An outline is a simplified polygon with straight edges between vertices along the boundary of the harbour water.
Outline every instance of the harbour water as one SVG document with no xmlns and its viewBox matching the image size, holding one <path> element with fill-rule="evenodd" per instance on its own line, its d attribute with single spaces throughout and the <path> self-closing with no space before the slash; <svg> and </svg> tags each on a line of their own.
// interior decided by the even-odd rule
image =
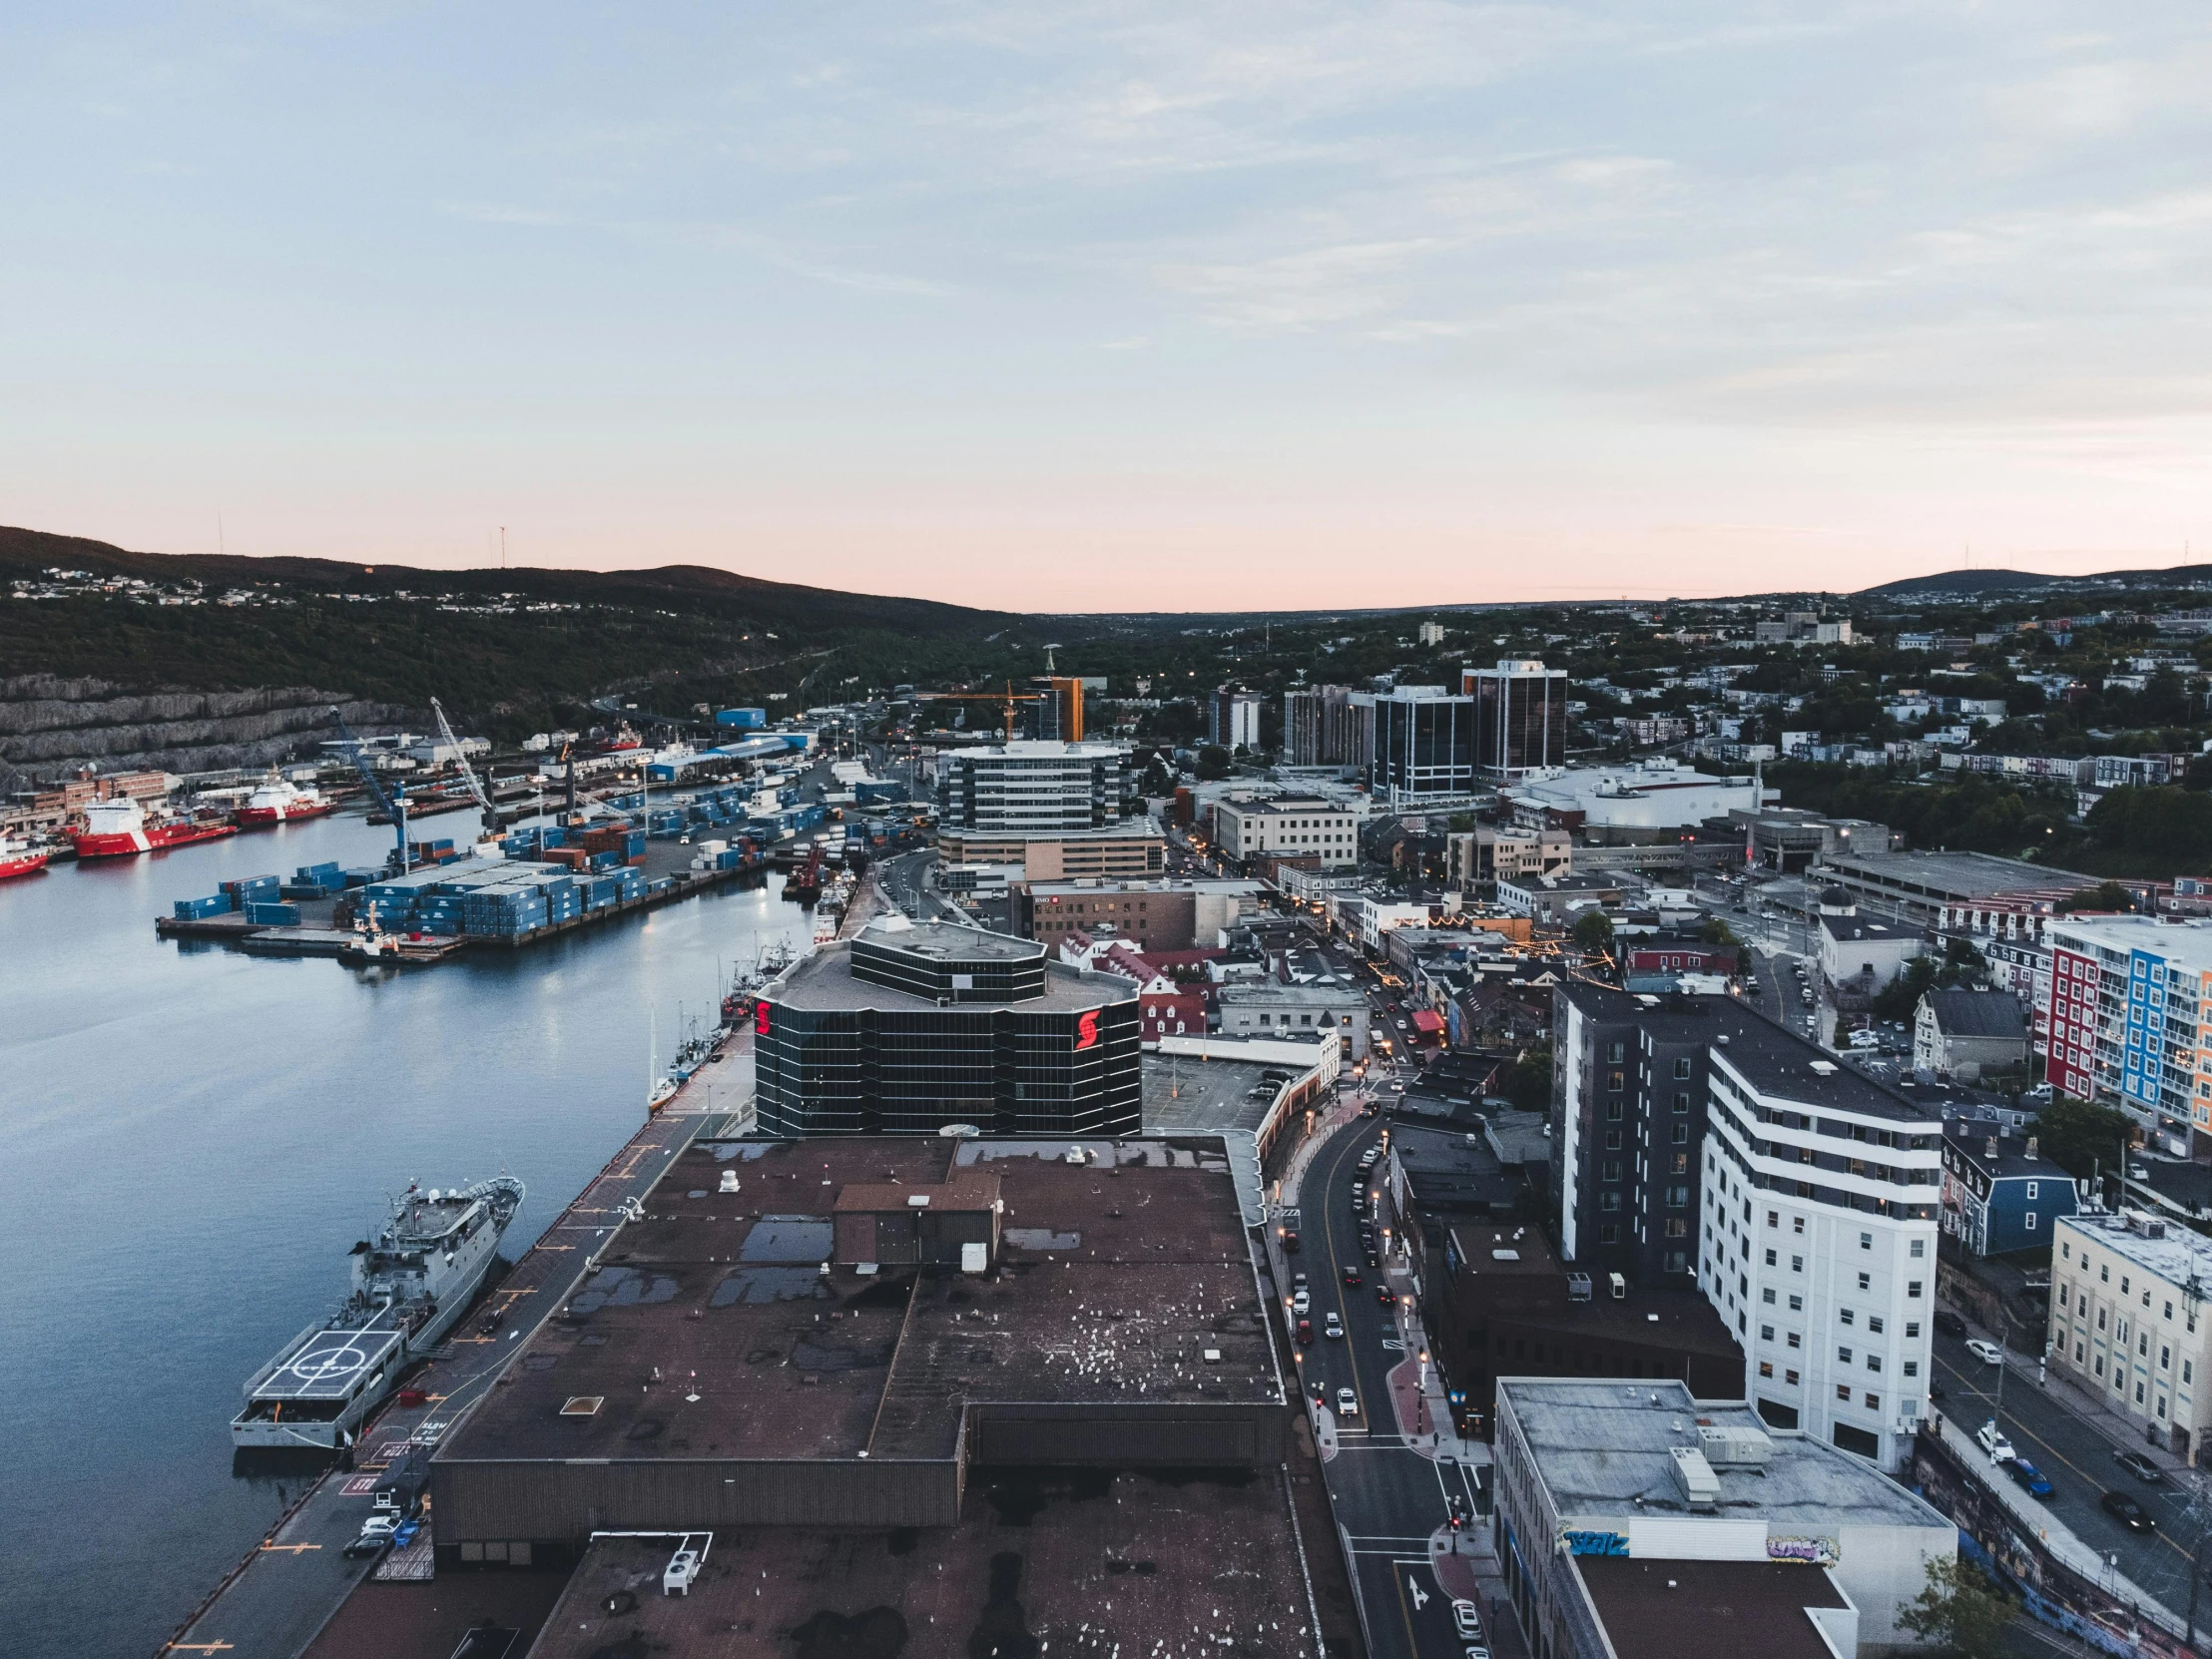
<svg viewBox="0 0 2212 1659">
<path fill-rule="evenodd" d="M 348 1251 L 411 1178 L 442 1187 L 508 1169 L 527 1181 L 530 1198 L 507 1240 L 512 1257 L 550 1223 L 643 1118 L 654 1029 L 665 1066 L 688 1018 L 712 1024 L 720 974 L 779 938 L 804 946 L 812 918 L 768 889 L 729 888 L 523 951 L 476 951 L 431 969 L 351 970 L 328 960 L 251 958 L 218 945 L 157 942 L 152 923 L 177 898 L 211 893 L 221 879 L 334 859 L 349 865 L 378 861 L 390 834 L 350 815 L 113 863 L 69 867 L 0 886 L 0 1493 L 10 1537 L 0 1556 L 0 1605 L 9 1608 L 11 1653 L 151 1655 L 177 1621 L 264 1532 L 294 1487 L 276 1477 L 234 1478 L 229 1429 L 244 1380 L 292 1334 L 340 1300 Z"/>
</svg>

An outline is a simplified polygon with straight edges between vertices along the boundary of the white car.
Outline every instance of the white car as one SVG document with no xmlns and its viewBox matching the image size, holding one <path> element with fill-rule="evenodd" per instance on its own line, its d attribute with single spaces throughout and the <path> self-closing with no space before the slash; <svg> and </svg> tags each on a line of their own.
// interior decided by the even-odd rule
<svg viewBox="0 0 2212 1659">
<path fill-rule="evenodd" d="M 1294 1294 L 1292 1307 L 1294 1315 L 1301 1317 L 1309 1316 L 1311 1309 L 1311 1299 L 1309 1290 L 1301 1289 Z"/>
<path fill-rule="evenodd" d="M 1993 1343 L 1980 1339 L 1970 1339 L 1964 1345 L 1968 1352 L 1983 1363 L 1989 1365 L 2001 1365 L 2002 1351 Z"/>
<path fill-rule="evenodd" d="M 1344 1339 L 1345 1331 L 1337 1314 L 1333 1312 L 1326 1315 L 1324 1330 L 1326 1336 L 1333 1339 Z"/>
<path fill-rule="evenodd" d="M 1456 1633 L 1460 1638 L 1477 1639 L 1482 1635 L 1478 1609 L 1474 1603 L 1465 1599 L 1453 1599 L 1452 1612 Z"/>
<path fill-rule="evenodd" d="M 1976 1441 L 1988 1455 L 1992 1462 L 1999 1463 L 2013 1460 L 2018 1456 L 2010 1440 L 1999 1430 L 1995 1421 L 1991 1418 L 1976 1433 Z"/>
<path fill-rule="evenodd" d="M 1356 1417 L 1360 1415 L 1358 1398 L 1355 1390 L 1348 1386 L 1338 1389 L 1336 1401 L 1337 1414 L 1344 1417 Z"/>
</svg>

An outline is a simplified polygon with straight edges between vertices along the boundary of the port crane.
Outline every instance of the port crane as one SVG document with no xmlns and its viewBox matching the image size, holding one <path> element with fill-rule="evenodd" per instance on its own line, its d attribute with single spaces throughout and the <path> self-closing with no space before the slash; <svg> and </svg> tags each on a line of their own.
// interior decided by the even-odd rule
<svg viewBox="0 0 2212 1659">
<path fill-rule="evenodd" d="M 344 754 L 363 781 L 372 799 L 395 827 L 395 845 L 390 864 L 394 873 L 405 873 L 408 868 L 404 789 L 397 787 L 387 794 L 378 778 L 361 742 L 347 725 L 338 709 L 333 706 L 328 711 L 336 724 Z"/>
<path fill-rule="evenodd" d="M 432 696 L 430 702 L 443 742 L 451 749 L 470 794 L 479 807 L 482 816 L 481 840 L 495 840 L 499 838 L 501 828 L 498 814 L 487 791 L 470 765 L 439 700 Z"/>
</svg>

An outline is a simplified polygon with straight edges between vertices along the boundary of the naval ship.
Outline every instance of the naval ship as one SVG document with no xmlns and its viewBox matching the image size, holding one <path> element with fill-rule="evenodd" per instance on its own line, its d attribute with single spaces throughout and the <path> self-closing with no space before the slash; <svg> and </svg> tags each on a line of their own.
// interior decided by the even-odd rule
<svg viewBox="0 0 2212 1659">
<path fill-rule="evenodd" d="M 466 1188 L 423 1190 L 411 1183 L 376 1238 L 353 1245 L 350 1294 L 337 1314 L 302 1331 L 245 1385 L 248 1404 L 233 1421 L 234 1442 L 240 1449 L 337 1449 L 351 1444 L 360 1425 L 409 1362 L 435 1346 L 473 1300 L 496 1256 L 499 1242 L 526 1195 L 522 1181 L 502 1175 Z"/>
</svg>

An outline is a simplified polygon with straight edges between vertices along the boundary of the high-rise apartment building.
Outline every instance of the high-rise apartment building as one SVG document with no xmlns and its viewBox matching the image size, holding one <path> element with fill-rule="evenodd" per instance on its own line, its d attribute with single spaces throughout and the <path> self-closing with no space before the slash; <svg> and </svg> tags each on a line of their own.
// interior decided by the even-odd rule
<svg viewBox="0 0 2212 1659">
<path fill-rule="evenodd" d="M 948 751 L 938 761 L 937 801 L 942 824 L 951 829 L 998 831 L 1080 830 L 1110 825 L 1128 813 L 1131 784 L 1126 752 L 1117 746 L 1049 741 L 1018 741 L 1001 745 Z"/>
<path fill-rule="evenodd" d="M 2062 1094 L 2116 1105 L 2174 1150 L 2188 1153 L 2192 1134 L 2212 1134 L 2212 921 L 2105 915 L 2051 917 L 2043 929 L 2051 960 L 2044 1020 L 2048 1047 L 2047 1079 Z"/>
<path fill-rule="evenodd" d="M 1217 689 L 1209 700 L 1207 708 L 1207 742 L 1232 751 L 1241 748 L 1257 751 L 1261 746 L 1261 711 L 1264 700 L 1259 694 L 1235 686 L 1224 686 Z"/>
<path fill-rule="evenodd" d="M 1461 691 L 1475 702 L 1474 768 L 1487 779 L 1514 779 L 1530 771 L 1562 766 L 1565 760 L 1567 677 L 1565 670 L 1548 670 L 1539 660 L 1501 659 L 1491 668 L 1462 670 Z"/>
<path fill-rule="evenodd" d="M 1930 1376 L 1942 1149 L 1940 1121 L 1728 996 L 1649 998 L 1577 983 L 1554 995 L 1553 1181 L 1562 1219 L 1562 1253 L 1576 1268 L 1662 1288 L 1691 1276 L 1746 1350 L 1745 1393 L 1775 1426 L 1801 1429 L 1896 1470 L 1908 1452 Z"/>
<path fill-rule="evenodd" d="M 1554 991 L 1552 1137 L 1556 1150 L 1550 1173 L 1561 1221 L 1563 1258 L 1579 1269 L 1601 1275 L 1616 1272 L 1643 1289 L 1680 1288 L 1694 1284 L 1708 1093 L 1708 1057 L 1717 1037 L 1740 1035 L 1758 1016 L 1735 997 L 1706 995 L 1655 999 L 1580 981 Z"/>
<path fill-rule="evenodd" d="M 1437 686 L 1401 686 L 1374 696 L 1374 748 L 1370 774 L 1374 792 L 1395 803 L 1470 795 L 1475 786 L 1475 709 L 1472 697 L 1456 696 Z"/>
<path fill-rule="evenodd" d="M 1895 1472 L 1908 1458 L 1931 1379 L 1942 1148 L 1940 1121 L 1780 1027 L 1762 1020 L 1709 1050 L 1710 1095 L 1702 1180 L 1700 1284 L 1747 1349 L 1746 1392 L 1769 1423 L 1819 1436 Z"/>
</svg>

